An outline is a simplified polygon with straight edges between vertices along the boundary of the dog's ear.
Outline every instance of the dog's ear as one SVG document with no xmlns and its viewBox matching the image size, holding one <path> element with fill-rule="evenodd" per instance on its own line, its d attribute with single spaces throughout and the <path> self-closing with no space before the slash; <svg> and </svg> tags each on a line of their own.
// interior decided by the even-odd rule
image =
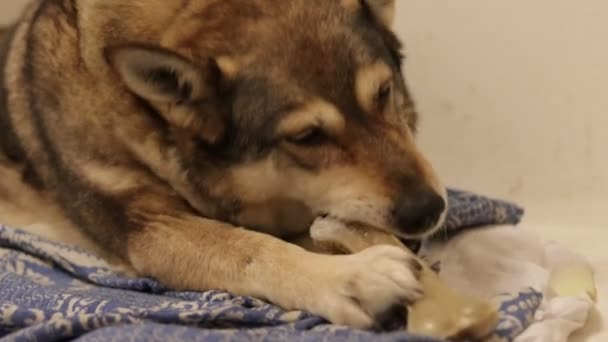
<svg viewBox="0 0 608 342">
<path fill-rule="evenodd" d="M 217 64 L 214 60 L 210 59 L 203 61 L 204 65 L 197 65 L 183 57 L 162 48 L 143 46 L 126 46 L 109 49 L 106 53 L 108 60 L 129 90 L 150 104 L 171 124 L 180 129 L 191 132 L 211 144 L 218 142 L 224 136 L 225 120 L 219 105 L 219 93 L 218 86 L 221 73 Z"/>
<path fill-rule="evenodd" d="M 169 51 L 158 48 L 137 46 L 128 46 L 110 49 L 107 54 L 109 61 L 128 88 L 138 96 L 154 104 L 169 103 L 183 103 L 201 96 L 206 87 L 204 74 L 203 70 L 184 58 Z"/>
<path fill-rule="evenodd" d="M 393 24 L 395 16 L 395 0 L 363 0 L 368 7 L 371 11 L 374 16 L 382 23 L 388 27 L 391 27 Z"/>
</svg>

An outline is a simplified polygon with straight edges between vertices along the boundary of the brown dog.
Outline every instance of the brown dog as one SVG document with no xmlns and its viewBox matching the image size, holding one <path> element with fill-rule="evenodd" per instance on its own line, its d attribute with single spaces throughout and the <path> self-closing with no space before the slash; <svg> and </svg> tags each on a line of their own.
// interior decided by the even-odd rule
<svg viewBox="0 0 608 342">
<path fill-rule="evenodd" d="M 327 215 L 345 221 L 386 229 L 405 238 L 422 238 L 437 229 L 445 212 L 445 193 L 429 165 L 414 145 L 416 115 L 401 73 L 400 43 L 389 29 L 395 8 L 393 0 L 41 0 L 31 4 L 20 21 L 3 36 L 0 52 L 3 86 L 0 98 L 0 165 L 22 172 L 25 182 L 41 196 L 52 199 L 70 221 L 105 250 L 125 260 L 141 275 L 152 276 L 172 288 L 197 290 L 220 289 L 263 298 L 287 308 L 307 309 L 336 323 L 366 328 L 382 324 L 387 312 L 397 304 L 420 297 L 415 267 L 408 254 L 392 247 L 376 247 L 355 255 L 333 256 L 314 254 L 283 240 L 304 233 L 316 217 Z M 9 193 L 14 184 L 3 177 L 0 188 Z"/>
</svg>

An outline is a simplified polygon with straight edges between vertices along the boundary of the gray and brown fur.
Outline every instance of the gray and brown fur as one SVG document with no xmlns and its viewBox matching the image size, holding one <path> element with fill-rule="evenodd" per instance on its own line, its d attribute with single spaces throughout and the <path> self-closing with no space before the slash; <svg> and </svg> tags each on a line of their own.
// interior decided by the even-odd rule
<svg viewBox="0 0 608 342">
<path fill-rule="evenodd" d="M 263 298 L 288 308 L 306 309 L 339 323 L 365 328 L 381 324 L 387 310 L 421 295 L 409 254 L 389 247 L 379 247 L 351 256 L 318 255 L 283 241 L 306 232 L 314 218 L 326 214 L 344 221 L 384 228 L 404 237 L 419 238 L 437 228 L 445 211 L 444 192 L 430 166 L 418 151 L 413 140 L 417 118 L 402 76 L 400 44 L 389 28 L 394 12 L 393 0 L 131 0 L 45 0 L 32 2 L 19 21 L 1 37 L 2 90 L 0 94 L 0 171 L 21 172 L 23 183 L 53 206 L 91 240 L 107 252 L 124 260 L 139 274 L 154 277 L 170 287 L 197 290 L 220 289 Z M 0 190 L 15 195 L 14 188 L 1 179 Z"/>
</svg>

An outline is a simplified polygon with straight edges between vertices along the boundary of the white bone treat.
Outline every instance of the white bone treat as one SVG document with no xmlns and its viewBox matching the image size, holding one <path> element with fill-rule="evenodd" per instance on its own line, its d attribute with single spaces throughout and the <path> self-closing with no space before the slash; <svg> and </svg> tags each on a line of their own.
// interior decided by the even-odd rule
<svg viewBox="0 0 608 342">
<path fill-rule="evenodd" d="M 442 339 L 459 340 L 482 340 L 492 332 L 498 321 L 498 314 L 496 306 L 492 303 L 459 294 L 446 286 L 435 272 L 428 267 L 423 261 L 419 260 L 423 267 L 420 280 L 425 292 L 423 299 L 408 306 L 408 331 L 414 333 Z M 397 246 L 407 250 L 400 240 L 391 234 L 372 228 L 348 226 L 340 221 L 329 218 L 320 218 L 315 221 L 310 231 L 310 236 L 317 248 L 324 252 L 331 253 L 356 253 L 372 246 L 381 244 Z"/>
</svg>

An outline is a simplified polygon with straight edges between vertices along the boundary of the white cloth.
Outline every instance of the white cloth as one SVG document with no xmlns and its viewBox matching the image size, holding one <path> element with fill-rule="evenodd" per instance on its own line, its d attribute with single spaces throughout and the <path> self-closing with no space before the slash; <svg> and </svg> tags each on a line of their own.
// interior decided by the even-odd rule
<svg viewBox="0 0 608 342">
<path fill-rule="evenodd" d="M 593 302 L 588 298 L 572 296 L 565 296 L 563 297 L 556 297 L 545 301 L 538 310 L 536 316 L 536 321 L 529 327 L 522 334 L 516 338 L 515 342 L 567 342 L 568 338 L 571 334 L 585 325 L 590 311 L 593 306 Z"/>
<path fill-rule="evenodd" d="M 593 304 L 595 294 L 592 282 L 592 271 L 587 261 L 581 256 L 556 243 L 543 241 L 523 225 L 518 227 L 508 226 L 501 226 L 484 229 L 476 229 L 459 234 L 447 243 L 429 243 L 423 247 L 422 254 L 432 264 L 439 262 L 441 267 L 440 276 L 453 288 L 464 293 L 483 298 L 491 299 L 502 293 L 514 293 L 531 287 L 544 294 L 544 300 L 537 312 L 533 324 L 517 338 L 515 342 L 566 342 L 572 333 L 584 326 Z M 569 282 L 573 277 L 586 278 L 587 282 Z"/>
</svg>

